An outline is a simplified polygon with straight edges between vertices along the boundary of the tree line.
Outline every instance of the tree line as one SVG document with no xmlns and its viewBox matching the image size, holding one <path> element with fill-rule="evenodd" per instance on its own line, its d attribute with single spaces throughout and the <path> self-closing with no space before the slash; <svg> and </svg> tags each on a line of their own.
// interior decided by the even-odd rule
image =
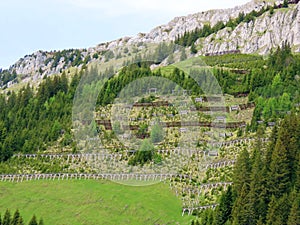
<svg viewBox="0 0 300 225">
<path fill-rule="evenodd" d="M 287 116 L 281 121 L 280 126 L 274 128 L 271 137 L 272 141 L 269 145 L 266 150 L 262 150 L 262 143 L 258 140 L 254 149 L 250 151 L 244 149 L 238 157 L 236 164 L 234 168 L 233 179 L 234 184 L 226 190 L 221 197 L 216 210 L 207 210 L 199 214 L 199 220 L 191 222 L 192 224 L 215 225 L 247 225 L 295 225 L 300 224 L 300 143 L 299 134 L 300 136 L 300 115 L 295 113 Z M 260 136 L 264 130 L 261 128 L 256 135 Z"/>
<path fill-rule="evenodd" d="M 10 158 L 13 154 L 18 152 L 29 153 L 46 150 L 48 146 L 52 144 L 59 139 L 61 147 L 70 146 L 75 146 L 72 140 L 71 127 L 71 113 L 73 98 L 76 88 L 80 78 L 80 74 L 76 74 L 69 82 L 65 72 L 60 76 L 55 76 L 52 78 L 47 77 L 36 90 L 28 85 L 17 92 L 9 92 L 8 96 L 0 94 L 0 161 L 5 161 Z"/>
<path fill-rule="evenodd" d="M 1 219 L 1 214 L 0 217 L 0 225 L 25 225 L 24 219 L 23 218 L 18 209 L 17 209 L 13 215 L 11 215 L 10 211 L 7 209 L 4 214 L 3 219 Z M 43 219 L 41 217 L 39 221 L 39 223 L 37 218 L 34 214 L 28 224 L 29 225 L 44 225 Z"/>
</svg>

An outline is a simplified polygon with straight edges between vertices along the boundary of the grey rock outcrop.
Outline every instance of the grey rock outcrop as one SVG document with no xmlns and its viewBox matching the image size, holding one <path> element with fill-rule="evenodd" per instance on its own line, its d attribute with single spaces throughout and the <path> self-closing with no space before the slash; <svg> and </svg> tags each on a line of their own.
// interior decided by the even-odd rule
<svg viewBox="0 0 300 225">
<path fill-rule="evenodd" d="M 185 31 L 189 31 L 202 27 L 206 23 L 213 25 L 220 21 L 226 22 L 231 18 L 236 18 L 242 11 L 246 14 L 254 10 L 259 11 L 260 9 L 269 5 L 273 5 L 275 1 L 270 1 L 254 0 L 244 5 L 229 9 L 216 10 L 212 10 L 175 18 L 167 24 L 156 27 L 147 34 L 140 33 L 134 37 L 124 37 L 117 40 L 95 46 L 87 49 L 71 50 L 66 50 L 63 55 L 57 58 L 59 52 L 47 52 L 39 51 L 27 56 L 23 57 L 10 67 L 10 71 L 15 70 L 17 74 L 22 74 L 25 78 L 29 76 L 35 81 L 44 76 L 58 73 L 67 68 L 74 66 L 73 62 L 77 56 L 81 62 L 74 65 L 78 67 L 82 66 L 84 61 L 89 62 L 96 60 L 107 60 L 105 54 L 109 51 L 113 52 L 114 57 L 124 54 L 126 48 L 132 49 L 130 47 L 141 48 L 147 44 L 174 40 L 178 35 L 182 35 Z M 290 5 L 288 9 L 276 9 L 272 15 L 268 12 L 248 23 L 241 23 L 235 29 L 225 28 L 205 38 L 199 39 L 196 43 L 199 49 L 199 54 L 211 53 L 234 50 L 239 50 L 243 53 L 252 53 L 265 54 L 269 53 L 271 49 L 279 45 L 284 41 L 288 41 L 295 52 L 300 52 L 300 2 L 297 4 Z"/>
</svg>

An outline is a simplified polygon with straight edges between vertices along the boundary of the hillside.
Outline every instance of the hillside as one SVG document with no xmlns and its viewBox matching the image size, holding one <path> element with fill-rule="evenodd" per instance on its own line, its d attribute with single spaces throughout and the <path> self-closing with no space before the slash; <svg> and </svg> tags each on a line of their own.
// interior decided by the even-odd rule
<svg viewBox="0 0 300 225">
<path fill-rule="evenodd" d="M 7 208 L 13 210 L 18 208 L 24 216 L 24 221 L 29 221 L 33 214 L 43 218 L 45 225 L 53 225 L 70 224 L 74 225 L 125 224 L 187 224 L 191 219 L 186 217 L 181 217 L 181 205 L 179 200 L 169 191 L 167 186 L 163 184 L 141 187 L 131 187 L 105 181 L 97 181 L 75 180 L 73 181 L 41 181 L 18 183 L 0 183 L 0 189 L 1 199 L 0 210 L 4 212 Z"/>
<path fill-rule="evenodd" d="M 9 87 L 15 83 L 20 82 L 37 82 L 45 76 L 60 73 L 64 70 L 71 67 L 81 67 L 93 61 L 99 61 L 103 62 L 115 58 L 127 57 L 130 52 L 139 52 L 144 48 L 152 44 L 157 44 L 164 41 L 168 42 L 173 41 L 179 36 L 181 36 L 186 32 L 194 31 L 196 29 L 201 29 L 208 24 L 212 27 L 221 23 L 227 24 L 231 19 L 237 19 L 242 13 L 246 15 L 254 12 L 258 12 L 269 7 L 277 6 L 282 7 L 282 2 L 252 0 L 247 4 L 230 9 L 218 10 L 212 10 L 182 17 L 177 17 L 165 25 L 158 26 L 148 33 L 141 33 L 134 37 L 124 37 L 117 40 L 102 44 L 86 49 L 72 49 L 60 51 L 53 51 L 49 52 L 39 51 L 23 57 L 10 67 L 8 71 L 2 71 L 0 77 L 3 87 Z M 195 40 L 196 47 L 200 55 L 232 51 L 239 51 L 243 53 L 269 54 L 272 49 L 286 41 L 290 43 L 294 52 L 300 52 L 300 35 L 299 31 L 300 21 L 300 3 L 294 4 L 299 1 L 290 0 L 289 8 L 282 8 L 265 10 L 265 13 L 249 20 L 246 20 L 235 25 L 216 30 L 211 35 Z M 15 79 L 17 74 L 18 79 Z"/>
<path fill-rule="evenodd" d="M 88 49 L 45 52 L 40 51 L 22 59 L 9 70 L 1 71 L 2 87 L 0 98 L 0 191 L 1 198 L 0 213 L 7 208 L 14 212 L 18 207 L 27 222 L 33 214 L 44 219 L 45 224 L 178 224 L 225 225 L 300 225 L 300 116 L 300 89 L 299 18 L 300 1 L 253 1 L 242 7 L 224 10 L 214 10 L 175 19 L 166 26 L 157 27 L 148 34 L 141 34 L 133 38 L 125 38 Z M 5 223 L 3 218 L 2 225 L 25 225 Z M 183 23 L 191 29 L 182 30 Z"/>
</svg>

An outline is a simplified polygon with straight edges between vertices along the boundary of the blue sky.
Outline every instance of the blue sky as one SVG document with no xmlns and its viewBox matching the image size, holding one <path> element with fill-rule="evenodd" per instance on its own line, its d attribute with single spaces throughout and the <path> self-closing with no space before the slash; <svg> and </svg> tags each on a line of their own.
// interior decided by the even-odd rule
<svg viewBox="0 0 300 225">
<path fill-rule="evenodd" d="M 227 8 L 246 3 L 248 0 L 157 0 L 6 0 L 0 0 L 0 26 L 1 30 L 0 35 L 0 68 L 7 68 L 25 55 L 40 50 L 56 50 L 68 48 L 84 48 L 94 46 L 99 43 L 116 39 L 125 36 L 132 36 L 140 32 L 147 32 L 159 25 L 164 24 L 176 16 L 180 16 L 216 8 Z"/>
</svg>

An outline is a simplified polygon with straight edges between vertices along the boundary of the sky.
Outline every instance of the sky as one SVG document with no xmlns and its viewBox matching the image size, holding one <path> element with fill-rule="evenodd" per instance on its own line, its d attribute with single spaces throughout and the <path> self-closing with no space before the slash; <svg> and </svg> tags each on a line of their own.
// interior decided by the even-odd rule
<svg viewBox="0 0 300 225">
<path fill-rule="evenodd" d="M 75 48 L 86 48 L 94 46 L 100 43 L 117 39 L 126 36 L 133 36 L 140 32 L 148 32 L 155 27 L 167 23 L 176 16 L 182 16 L 211 9 L 224 8 L 228 8 L 243 4 L 251 0 L 145 0 L 0 0 L 0 68 L 7 68 L 14 63 L 21 57 L 39 50 L 47 50 L 45 51 Z"/>
</svg>

